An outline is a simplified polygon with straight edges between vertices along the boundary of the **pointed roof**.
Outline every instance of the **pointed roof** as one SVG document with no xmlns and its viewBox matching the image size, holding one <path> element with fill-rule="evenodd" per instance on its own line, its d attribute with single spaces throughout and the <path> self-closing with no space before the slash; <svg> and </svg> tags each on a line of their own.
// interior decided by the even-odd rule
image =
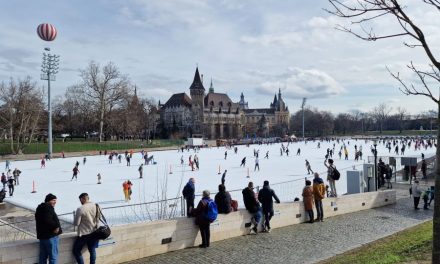
<svg viewBox="0 0 440 264">
<path fill-rule="evenodd" d="M 214 93 L 214 89 L 212 79 L 211 77 L 210 89 L 209 87 L 209 93 Z"/>
<path fill-rule="evenodd" d="M 198 69 L 198 67 L 197 66 L 193 82 L 190 87 L 190 90 L 197 90 L 202 89 L 200 90 L 205 90 L 205 89 L 201 80 L 200 75 Z"/>
</svg>

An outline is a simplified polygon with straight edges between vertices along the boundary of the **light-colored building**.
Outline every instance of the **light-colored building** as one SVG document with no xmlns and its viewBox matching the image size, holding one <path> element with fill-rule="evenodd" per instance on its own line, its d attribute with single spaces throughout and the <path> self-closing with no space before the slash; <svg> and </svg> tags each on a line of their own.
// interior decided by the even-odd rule
<svg viewBox="0 0 440 264">
<path fill-rule="evenodd" d="M 240 101 L 236 103 L 232 101 L 226 93 L 216 93 L 211 79 L 210 87 L 207 94 L 204 87 L 197 67 L 195 74 L 194 79 L 190 87 L 190 97 L 185 92 L 172 95 L 166 103 L 160 106 L 160 122 L 162 127 L 167 133 L 183 137 L 202 136 L 209 139 L 228 138 L 238 138 L 260 136 L 280 136 L 285 134 L 289 125 L 289 121 L 290 117 L 289 112 L 281 96 L 281 91 L 275 97 L 269 108 L 254 109 L 250 109 L 247 102 L 245 102 L 243 92 L 241 95 Z"/>
</svg>

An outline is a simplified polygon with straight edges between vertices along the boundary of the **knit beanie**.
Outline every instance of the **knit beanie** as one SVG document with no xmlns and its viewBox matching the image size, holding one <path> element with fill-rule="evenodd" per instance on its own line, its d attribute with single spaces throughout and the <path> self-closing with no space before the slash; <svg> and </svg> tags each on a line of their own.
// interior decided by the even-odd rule
<svg viewBox="0 0 440 264">
<path fill-rule="evenodd" d="M 50 193 L 47 195 L 46 194 L 45 201 L 46 202 L 48 202 L 54 199 L 56 199 L 58 198 L 54 195 Z"/>
</svg>

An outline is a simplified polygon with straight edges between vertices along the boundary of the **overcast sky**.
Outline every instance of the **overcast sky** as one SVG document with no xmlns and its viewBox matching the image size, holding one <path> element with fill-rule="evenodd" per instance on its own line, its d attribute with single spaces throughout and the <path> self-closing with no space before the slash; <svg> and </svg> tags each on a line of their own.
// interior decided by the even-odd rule
<svg viewBox="0 0 440 264">
<path fill-rule="evenodd" d="M 297 111 L 300 107 L 302 97 L 307 97 L 309 106 L 338 113 L 354 109 L 368 111 L 381 102 L 389 103 L 394 109 L 401 105 L 413 113 L 437 108 L 433 102 L 421 96 L 405 96 L 399 91 L 397 82 L 387 73 L 386 66 L 411 81 L 416 80 L 404 67 L 410 60 L 419 65 L 426 65 L 427 59 L 421 50 L 407 48 L 403 45 L 404 39 L 391 39 L 373 42 L 365 42 L 333 28 L 337 23 L 347 23 L 329 15 L 322 9 L 331 7 L 326 0 L 257 1 L 245 0 L 181 0 L 69 1 L 65 0 L 51 1 L 44 0 L 34 1 L 15 0 L 2 2 L 0 10 L 0 80 L 8 81 L 9 77 L 24 77 L 28 75 L 42 85 L 46 84 L 39 79 L 43 47 L 49 46 L 53 52 L 61 56 L 60 71 L 53 86 L 55 95 L 62 95 L 67 87 L 79 82 L 79 69 L 85 68 L 91 59 L 103 64 L 112 61 L 117 65 L 122 73 L 128 74 L 141 94 L 165 102 L 172 93 L 184 92 L 188 93 L 197 63 L 203 77 L 206 90 L 212 77 L 216 92 L 227 93 L 233 101 L 238 101 L 242 91 L 251 108 L 268 107 L 279 87 L 291 112 Z M 424 8 L 421 0 L 407 0 L 408 10 L 424 30 L 436 56 L 440 56 L 440 32 L 438 11 Z M 55 41 L 48 43 L 39 39 L 35 29 L 41 23 L 51 23 L 58 29 L 58 35 Z M 375 29 L 393 32 L 396 21 L 391 18 L 386 18 L 373 24 Z M 434 93 L 439 95 L 437 83 Z"/>
</svg>

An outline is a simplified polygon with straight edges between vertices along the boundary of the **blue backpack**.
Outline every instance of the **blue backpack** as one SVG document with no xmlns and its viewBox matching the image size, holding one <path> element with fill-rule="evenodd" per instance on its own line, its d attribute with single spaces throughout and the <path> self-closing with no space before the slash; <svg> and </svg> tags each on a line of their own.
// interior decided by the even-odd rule
<svg viewBox="0 0 440 264">
<path fill-rule="evenodd" d="M 207 210 L 205 214 L 205 218 L 211 223 L 213 222 L 217 219 L 218 213 L 218 211 L 216 203 L 211 199 L 209 201 L 208 199 Z"/>
</svg>

